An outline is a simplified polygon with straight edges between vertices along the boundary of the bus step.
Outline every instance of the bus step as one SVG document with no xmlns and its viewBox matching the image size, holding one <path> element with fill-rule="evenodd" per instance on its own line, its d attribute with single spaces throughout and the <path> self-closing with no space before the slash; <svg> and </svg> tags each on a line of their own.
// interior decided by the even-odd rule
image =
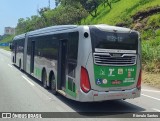
<svg viewBox="0 0 160 121">
<path fill-rule="evenodd" d="M 57 90 L 58 92 L 64 96 L 66 96 L 66 93 L 62 90 Z"/>
</svg>

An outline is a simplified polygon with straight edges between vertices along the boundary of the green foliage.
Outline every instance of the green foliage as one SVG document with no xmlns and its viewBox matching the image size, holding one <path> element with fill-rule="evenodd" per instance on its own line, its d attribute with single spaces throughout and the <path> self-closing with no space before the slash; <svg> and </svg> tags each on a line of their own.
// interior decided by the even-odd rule
<svg viewBox="0 0 160 121">
<path fill-rule="evenodd" d="M 5 35 L 1 41 L 0 42 L 0 43 L 4 43 L 11 42 L 14 36 L 15 35 Z M 7 47 L 0 46 L 0 48 L 4 49 L 8 51 L 10 51 L 10 49 L 7 45 Z"/>
<path fill-rule="evenodd" d="M 46 22 L 45 22 L 44 18 L 40 17 L 36 15 L 32 16 L 30 17 L 32 18 L 27 17 L 26 19 L 22 18 L 19 19 L 18 22 L 16 29 L 16 34 L 20 34 L 25 33 L 29 31 L 31 31 L 37 29 L 42 28 L 46 26 Z"/>
<path fill-rule="evenodd" d="M 60 2 L 60 0 L 55 0 L 55 4 L 57 7 Z"/>
<path fill-rule="evenodd" d="M 152 15 L 148 17 L 145 21 L 142 21 L 142 22 L 145 26 L 144 25 L 144 30 L 142 27 L 141 34 L 143 36 L 141 36 L 143 40 L 150 40 L 154 39 L 158 36 L 160 36 L 160 28 L 159 30 L 160 24 L 160 14 L 154 14 L 156 15 Z"/>
<path fill-rule="evenodd" d="M 157 39 L 147 41 L 143 41 L 142 46 L 142 62 L 145 64 L 144 69 L 147 71 L 154 71 L 154 72 L 158 70 L 160 73 L 160 66 L 156 66 L 160 64 L 160 37 L 155 38 Z"/>
<path fill-rule="evenodd" d="M 153 28 L 157 28 L 160 27 L 160 14 L 156 14 L 150 17 L 149 18 L 147 22 L 147 26 L 149 26 Z"/>
<path fill-rule="evenodd" d="M 0 42 L 0 43 L 11 42 L 14 36 L 15 35 L 5 35 L 1 41 Z"/>
<path fill-rule="evenodd" d="M 39 15 L 34 15 L 29 18 L 23 19 L 25 18 L 20 18 L 18 21 L 18 23 L 16 29 L 16 34 L 27 33 L 25 32 L 31 31 L 37 29 L 43 28 L 48 26 L 59 25 L 72 24 L 76 24 L 80 22 L 78 21 L 82 21 L 80 20 L 88 15 L 87 11 L 82 7 L 82 6 L 78 0 L 73 0 L 75 1 L 69 0 L 59 0 L 57 4 L 61 4 L 55 8 L 55 9 L 50 10 L 52 9 L 46 7 L 42 8 L 38 11 Z"/>
<path fill-rule="evenodd" d="M 147 40 L 154 39 L 156 37 L 155 30 L 151 29 L 148 29 L 141 32 L 141 37 L 143 40 Z"/>
<path fill-rule="evenodd" d="M 96 17 L 97 15 L 97 11 L 98 7 L 102 2 L 102 0 L 80 0 L 80 2 L 84 9 L 88 12 L 89 12 L 92 17 Z"/>
<path fill-rule="evenodd" d="M 5 50 L 10 51 L 10 50 L 9 46 L 5 47 L 0 46 L 0 48 L 4 49 Z"/>
<path fill-rule="evenodd" d="M 160 36 L 160 29 L 158 29 L 155 31 L 156 35 L 156 36 Z"/>
</svg>

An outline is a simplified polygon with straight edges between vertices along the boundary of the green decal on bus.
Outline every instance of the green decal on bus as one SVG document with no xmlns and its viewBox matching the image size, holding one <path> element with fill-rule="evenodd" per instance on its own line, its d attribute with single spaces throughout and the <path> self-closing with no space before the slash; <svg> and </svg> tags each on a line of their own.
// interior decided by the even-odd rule
<svg viewBox="0 0 160 121">
<path fill-rule="evenodd" d="M 96 84 L 97 85 L 101 87 L 112 87 L 125 86 L 129 86 L 135 83 L 136 79 L 135 80 L 136 76 L 136 65 L 132 66 L 100 66 L 94 65 L 95 82 Z"/>
<path fill-rule="evenodd" d="M 34 72 L 37 77 L 41 77 L 41 70 L 39 68 L 35 67 L 35 71 Z"/>
<path fill-rule="evenodd" d="M 77 94 L 76 93 L 76 86 L 74 82 L 70 83 L 70 81 L 66 81 L 66 93 L 75 98 L 76 98 Z"/>
</svg>

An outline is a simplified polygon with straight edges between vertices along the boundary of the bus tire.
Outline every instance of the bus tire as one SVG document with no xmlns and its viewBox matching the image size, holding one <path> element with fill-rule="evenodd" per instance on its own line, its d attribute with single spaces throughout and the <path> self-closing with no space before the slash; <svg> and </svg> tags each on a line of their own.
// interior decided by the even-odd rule
<svg viewBox="0 0 160 121">
<path fill-rule="evenodd" d="M 42 74 L 42 83 L 44 88 L 47 89 L 47 74 L 45 70 L 44 70 Z"/>
<path fill-rule="evenodd" d="M 56 86 L 56 81 L 53 75 L 51 77 L 51 90 L 52 94 L 57 95 Z"/>
<path fill-rule="evenodd" d="M 14 57 L 13 55 L 12 61 L 14 64 Z"/>
<path fill-rule="evenodd" d="M 21 71 L 21 60 L 19 60 L 19 68 Z"/>
</svg>

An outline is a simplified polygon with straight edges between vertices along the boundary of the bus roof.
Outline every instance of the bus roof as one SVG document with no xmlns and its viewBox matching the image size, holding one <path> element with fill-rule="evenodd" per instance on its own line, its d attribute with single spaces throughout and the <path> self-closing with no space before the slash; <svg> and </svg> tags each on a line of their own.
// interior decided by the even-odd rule
<svg viewBox="0 0 160 121">
<path fill-rule="evenodd" d="M 13 40 L 21 39 L 25 38 L 25 34 L 26 36 L 25 32 L 24 34 L 18 35 L 13 38 Z"/>
<path fill-rule="evenodd" d="M 54 32 L 67 30 L 74 29 L 78 27 L 77 25 L 56 25 L 58 26 L 53 26 L 40 29 L 33 31 L 27 33 L 27 35 L 32 36 L 33 35 L 37 35 L 45 33 L 50 33 Z"/>
<path fill-rule="evenodd" d="M 133 30 L 132 30 L 128 28 L 113 26 L 108 25 L 104 24 L 100 24 L 96 25 L 79 25 L 81 26 L 75 25 L 60 25 L 48 27 L 32 31 L 19 35 L 14 37 L 14 40 L 18 39 L 25 38 L 26 33 L 28 36 L 37 36 L 42 35 L 48 33 L 53 34 L 51 33 L 57 32 L 70 30 L 74 29 L 78 27 L 89 26 L 89 27 L 93 26 L 104 31 L 108 31 L 112 32 L 115 31 L 123 33 L 136 31 L 135 32 L 137 31 Z"/>
<path fill-rule="evenodd" d="M 132 31 L 137 32 L 134 30 L 129 29 L 131 28 L 120 27 L 116 26 L 112 26 L 104 24 L 101 24 L 97 25 L 92 25 L 94 26 L 101 30 L 111 32 L 115 31 L 118 32 L 123 33 L 134 32 Z"/>
</svg>

